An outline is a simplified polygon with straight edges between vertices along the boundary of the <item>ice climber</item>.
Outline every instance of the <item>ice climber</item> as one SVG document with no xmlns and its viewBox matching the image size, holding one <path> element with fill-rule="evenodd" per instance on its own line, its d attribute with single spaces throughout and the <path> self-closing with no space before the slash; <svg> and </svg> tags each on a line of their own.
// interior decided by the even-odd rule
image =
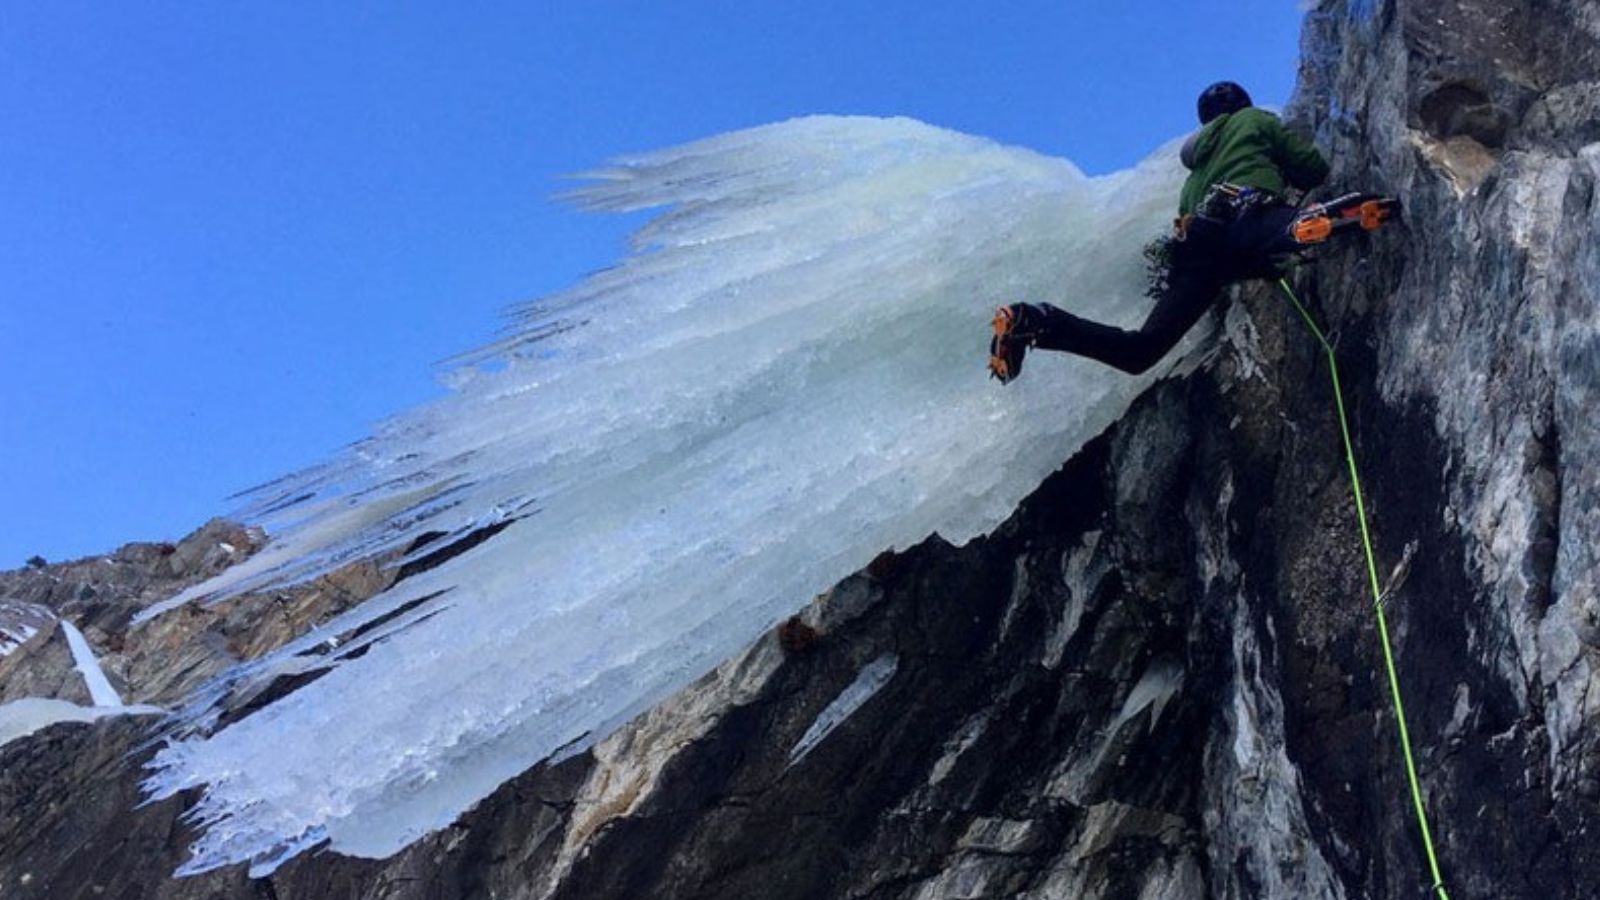
<svg viewBox="0 0 1600 900">
<path fill-rule="evenodd" d="M 1184 143 L 1179 158 L 1190 171 L 1181 192 L 1174 235 L 1151 244 L 1153 308 L 1139 330 L 1129 331 L 1088 320 L 1048 304 L 1019 303 L 999 308 L 995 316 L 990 362 L 990 372 L 1004 384 L 1019 376 L 1026 349 L 1035 347 L 1086 356 L 1130 373 L 1142 373 L 1160 360 L 1205 313 L 1229 283 L 1277 275 L 1281 258 L 1353 225 L 1374 230 L 1393 208 L 1393 202 L 1359 193 L 1301 210 L 1286 199 L 1288 189 L 1310 190 L 1326 179 L 1330 167 L 1315 147 L 1286 128 L 1276 116 L 1253 106 L 1248 93 L 1236 83 L 1223 81 L 1207 87 L 1197 100 L 1200 129 Z"/>
</svg>

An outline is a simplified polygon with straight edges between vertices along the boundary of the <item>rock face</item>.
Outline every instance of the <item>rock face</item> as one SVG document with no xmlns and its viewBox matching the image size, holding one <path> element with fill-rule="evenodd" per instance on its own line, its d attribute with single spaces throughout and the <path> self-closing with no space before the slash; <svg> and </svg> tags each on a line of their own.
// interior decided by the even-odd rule
<svg viewBox="0 0 1600 900">
<path fill-rule="evenodd" d="M 584 754 L 524 773 L 450 827 L 381 862 L 305 854 L 260 881 L 237 869 L 171 880 L 189 838 L 179 799 L 134 809 L 143 726 L 133 719 L 56 726 L 0 749 L 0 890 L 5 896 L 707 898 L 1342 898 L 1425 896 L 1430 883 L 1404 776 L 1324 356 L 1291 308 L 1268 286 L 1239 291 L 1207 357 L 1149 390 L 1122 421 L 1075 456 L 993 534 L 957 549 L 937 538 L 880 559 L 735 659 Z M 1600 542 L 1600 309 L 1600 202 L 1600 10 L 1587 1 L 1331 0 L 1308 15 L 1301 89 L 1291 113 L 1336 161 L 1334 185 L 1404 197 L 1405 222 L 1326 253 L 1294 282 L 1336 340 L 1426 804 L 1452 898 L 1600 897 Z M 215 610 L 201 632 L 232 641 L 230 659 L 287 636 L 384 581 L 376 566 L 336 600 L 300 600 L 278 625 L 273 601 Z M 120 675 L 138 700 L 170 699 L 190 685 L 192 635 L 128 636 Z"/>
<path fill-rule="evenodd" d="M 72 668 L 72 657 L 54 622 L 60 617 L 80 628 L 125 702 L 167 705 L 179 702 L 195 688 L 240 661 L 257 658 L 388 586 L 396 578 L 379 559 L 348 566 L 295 589 L 246 596 L 217 608 L 197 607 L 137 625 L 131 621 L 137 612 L 244 559 L 264 546 L 265 536 L 260 530 L 216 519 L 176 543 L 132 543 L 107 556 L 0 573 L 0 630 L 11 617 L 20 623 L 38 620 L 37 633 L 11 653 L 0 655 L 0 702 L 33 695 L 87 703 L 89 694 Z"/>
<path fill-rule="evenodd" d="M 75 669 L 74 659 L 54 613 L 45 606 L 12 600 L 0 600 L 0 703 L 31 697 L 54 698 L 76 703 L 88 703 L 92 698 L 82 677 Z"/>
<path fill-rule="evenodd" d="M 77 625 L 100 657 L 116 690 L 136 702 L 173 702 L 205 678 L 237 660 L 210 640 L 192 640 L 199 632 L 192 621 L 181 626 L 173 641 L 129 639 L 131 615 L 170 591 L 198 581 L 253 553 L 264 542 L 264 534 L 219 520 L 208 524 L 178 543 L 134 543 L 111 554 L 63 564 L 36 566 L 0 575 L 0 628 L 8 617 L 35 635 L 0 661 L 0 702 L 27 696 L 56 698 L 87 704 L 90 695 L 73 667 L 73 658 L 57 622 L 61 617 Z M 184 645 L 182 661 L 169 652 L 149 652 L 163 643 Z"/>
</svg>

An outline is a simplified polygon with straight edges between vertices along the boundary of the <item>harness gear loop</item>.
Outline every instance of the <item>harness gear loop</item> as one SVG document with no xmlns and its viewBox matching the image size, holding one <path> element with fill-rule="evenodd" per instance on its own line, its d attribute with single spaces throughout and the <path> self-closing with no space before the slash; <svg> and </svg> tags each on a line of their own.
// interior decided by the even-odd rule
<svg viewBox="0 0 1600 900">
<path fill-rule="evenodd" d="M 1211 186 L 1195 206 L 1192 216 L 1222 223 L 1230 222 L 1254 207 L 1283 203 L 1282 199 L 1272 192 L 1258 188 L 1238 185 L 1226 182 L 1220 182 Z"/>
<path fill-rule="evenodd" d="M 1430 889 L 1441 900 L 1449 900 L 1439 865 L 1425 809 L 1408 731 L 1395 660 L 1385 615 L 1384 602 L 1361 489 L 1353 445 L 1347 419 L 1334 349 L 1285 279 L 1280 278 L 1278 283 L 1326 353 L 1357 513 L 1390 690 L 1411 797 L 1433 883 Z"/>
</svg>

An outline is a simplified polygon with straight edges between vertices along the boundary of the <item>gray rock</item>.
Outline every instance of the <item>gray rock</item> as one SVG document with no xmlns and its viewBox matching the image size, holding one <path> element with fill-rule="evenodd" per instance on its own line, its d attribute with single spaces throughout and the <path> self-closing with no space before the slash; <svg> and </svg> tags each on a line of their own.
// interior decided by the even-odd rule
<svg viewBox="0 0 1600 900">
<path fill-rule="evenodd" d="M 51 698 L 82 704 L 90 703 L 91 695 L 81 675 L 77 672 L 70 648 L 53 612 L 45 607 L 20 601 L 0 599 L 0 704 L 27 697 Z"/>
</svg>

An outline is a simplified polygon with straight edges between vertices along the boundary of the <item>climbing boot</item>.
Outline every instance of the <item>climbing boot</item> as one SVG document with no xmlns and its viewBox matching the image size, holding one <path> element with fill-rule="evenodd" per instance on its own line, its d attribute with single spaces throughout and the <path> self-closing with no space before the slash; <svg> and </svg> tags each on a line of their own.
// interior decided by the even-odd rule
<svg viewBox="0 0 1600 900">
<path fill-rule="evenodd" d="M 1043 314 L 1031 304 L 1019 303 L 998 308 L 993 319 L 993 335 L 990 345 L 989 369 L 992 376 L 1005 385 L 1019 376 L 1027 349 L 1033 345 L 1037 337 L 1037 328 Z"/>
</svg>

